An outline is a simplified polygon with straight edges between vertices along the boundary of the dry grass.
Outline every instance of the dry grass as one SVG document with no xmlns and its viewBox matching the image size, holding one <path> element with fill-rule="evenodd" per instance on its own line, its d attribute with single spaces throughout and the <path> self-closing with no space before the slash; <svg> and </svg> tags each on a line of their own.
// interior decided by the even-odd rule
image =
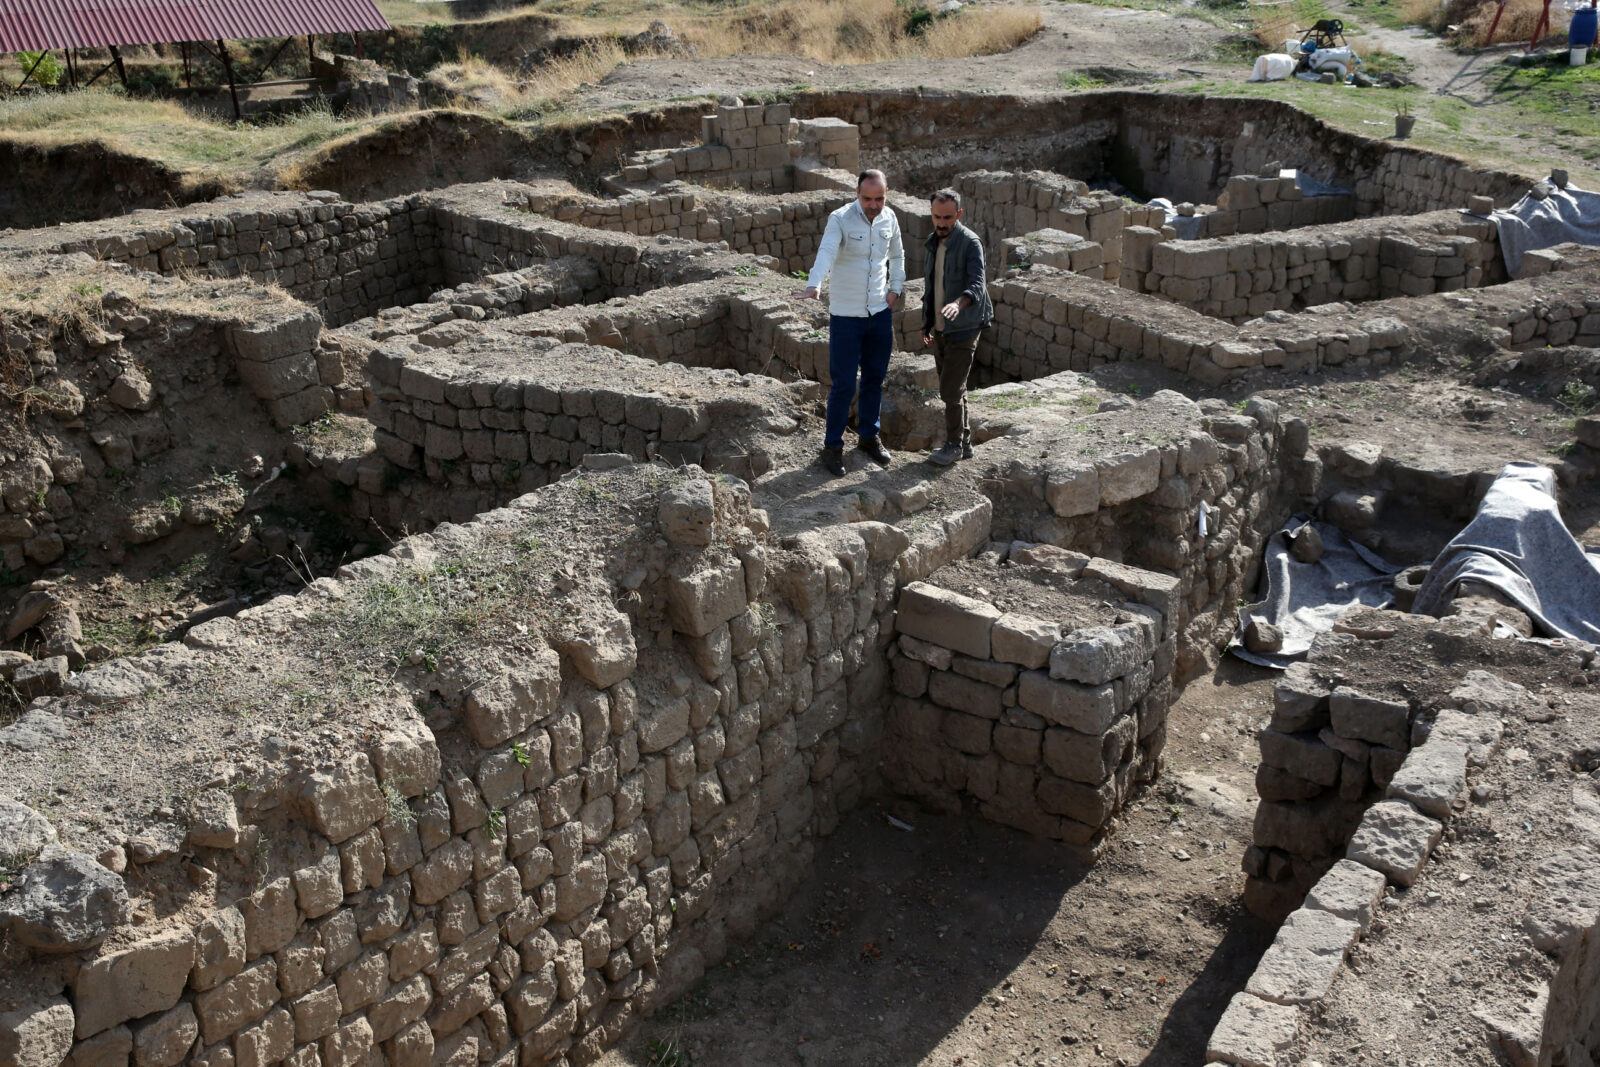
<svg viewBox="0 0 1600 1067">
<path fill-rule="evenodd" d="M 1462 26 L 1459 35 L 1463 43 L 1477 45 L 1530 40 L 1541 15 L 1542 0 L 1509 0 L 1496 28 L 1493 42 L 1484 39 L 1494 18 L 1497 4 L 1492 0 L 1485 0 L 1481 3 L 1451 5 L 1462 13 L 1449 20 Z M 1566 27 L 1552 25 L 1551 30 L 1562 33 Z M 1558 20 L 1553 10 L 1552 23 Z"/>
<path fill-rule="evenodd" d="M 200 178 L 235 174 L 253 169 L 278 166 L 288 158 L 371 121 L 363 117 L 338 118 L 325 108 L 308 110 L 276 122 L 254 125 L 218 121 L 168 101 L 130 99 L 118 91 L 96 89 L 76 92 L 39 94 L 0 99 L 0 128 L 7 138 L 48 146 L 96 140 L 116 150 L 153 158 Z"/>
<path fill-rule="evenodd" d="M 504 69 L 479 57 L 463 55 L 458 61 L 440 65 L 427 75 L 427 80 L 472 104 L 509 117 L 546 113 L 565 96 L 582 85 L 596 83 L 628 60 L 622 48 L 616 41 L 603 40 L 587 46 L 574 54 L 539 66 L 528 76 L 519 78 Z"/>
<path fill-rule="evenodd" d="M 1399 0 L 1398 6 L 1400 18 L 1405 24 L 1423 27 L 1435 33 L 1442 33 L 1446 28 L 1448 21 L 1448 10 L 1444 0 Z"/>
<path fill-rule="evenodd" d="M 893 0 L 779 0 L 738 14 L 692 20 L 678 30 L 700 55 L 790 54 L 832 64 L 877 62 L 908 58 L 945 58 L 1002 52 L 1015 47 L 1038 31 L 1043 22 L 1036 4 L 1008 4 L 966 8 L 955 15 L 936 20 L 921 33 L 910 32 L 907 7 Z"/>
</svg>

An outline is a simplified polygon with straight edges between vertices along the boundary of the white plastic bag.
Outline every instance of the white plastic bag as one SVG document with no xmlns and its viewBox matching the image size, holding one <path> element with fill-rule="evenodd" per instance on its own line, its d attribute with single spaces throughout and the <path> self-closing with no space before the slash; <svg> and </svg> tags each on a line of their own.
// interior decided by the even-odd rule
<svg viewBox="0 0 1600 1067">
<path fill-rule="evenodd" d="M 1294 72 L 1296 65 L 1295 57 L 1280 53 L 1270 53 L 1257 56 L 1249 81 L 1254 82 L 1274 81 L 1287 79 Z"/>
</svg>

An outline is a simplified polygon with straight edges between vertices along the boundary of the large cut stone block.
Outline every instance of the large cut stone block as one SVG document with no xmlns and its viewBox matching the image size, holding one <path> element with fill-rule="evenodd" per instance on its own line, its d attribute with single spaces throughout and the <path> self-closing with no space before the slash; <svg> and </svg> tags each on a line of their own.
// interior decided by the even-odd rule
<svg viewBox="0 0 1600 1067">
<path fill-rule="evenodd" d="M 76 1033 L 79 1038 L 90 1037 L 128 1020 L 171 1008 L 176 1004 L 186 984 L 195 956 L 195 937 L 189 929 L 169 931 L 120 950 L 103 954 L 80 967 L 74 982 L 74 1002 L 77 1007 Z"/>
<path fill-rule="evenodd" d="M 1319 880 L 1306 897 L 1305 908 L 1324 911 L 1357 924 L 1363 933 L 1369 930 L 1375 907 L 1382 896 L 1386 881 L 1382 873 L 1348 859 L 1341 859 Z"/>
<path fill-rule="evenodd" d="M 1065 726 L 1082 734 L 1099 735 L 1104 733 L 1119 712 L 1115 685 L 1109 683 L 1096 686 L 1052 679 L 1045 671 L 1027 671 L 1020 676 L 1018 700 L 1022 707 L 1056 724 Z"/>
<path fill-rule="evenodd" d="M 1411 886 L 1443 832 L 1441 823 L 1420 813 L 1406 801 L 1387 800 L 1371 806 L 1349 842 L 1347 857 L 1386 874 L 1401 886 Z"/>
<path fill-rule="evenodd" d="M 992 626 L 1002 613 L 995 606 L 922 582 L 912 582 L 901 592 L 895 625 L 899 632 L 981 659 L 990 659 Z"/>
<path fill-rule="evenodd" d="M 1282 1055 L 1296 1038 L 1300 1012 L 1297 1007 L 1269 1002 L 1247 992 L 1241 992 L 1234 995 L 1207 1042 L 1206 1061 L 1233 1064 L 1243 1067 L 1278 1067 Z"/>
<path fill-rule="evenodd" d="M 1282 1004 L 1305 1004 L 1320 1000 L 1328 991 L 1350 947 L 1361 933 L 1357 923 L 1325 911 L 1303 908 L 1288 916 L 1273 943 L 1262 957 L 1246 986 L 1246 991 L 1267 1000 Z"/>
<path fill-rule="evenodd" d="M 717 627 L 744 613 L 748 606 L 743 564 L 736 556 L 710 561 L 685 574 L 670 576 L 667 583 L 669 616 L 675 629 L 694 637 L 703 637 Z"/>
<path fill-rule="evenodd" d="M 1131 673 L 1137 665 L 1151 658 L 1155 649 L 1150 628 L 1136 624 L 1093 627 L 1073 632 L 1056 645 L 1050 655 L 1050 674 L 1052 678 L 1097 685 Z"/>
<path fill-rule="evenodd" d="M 1389 797 L 1410 801 L 1419 811 L 1439 819 L 1449 818 L 1455 803 L 1464 797 L 1466 785 L 1467 751 L 1463 746 L 1444 740 L 1434 739 L 1410 752 L 1390 782 L 1387 793 Z"/>
<path fill-rule="evenodd" d="M 1334 732 L 1343 737 L 1360 739 L 1397 750 L 1408 749 L 1410 741 L 1409 702 L 1369 697 L 1350 687 L 1340 686 L 1333 690 L 1329 702 L 1331 720 Z"/>
<path fill-rule="evenodd" d="M 498 673 L 470 687 L 466 695 L 464 720 L 474 741 L 482 748 L 491 748 L 525 731 L 528 727 L 554 710 L 560 687 L 559 657 L 553 649 L 541 648 L 533 653 L 511 658 Z"/>
</svg>

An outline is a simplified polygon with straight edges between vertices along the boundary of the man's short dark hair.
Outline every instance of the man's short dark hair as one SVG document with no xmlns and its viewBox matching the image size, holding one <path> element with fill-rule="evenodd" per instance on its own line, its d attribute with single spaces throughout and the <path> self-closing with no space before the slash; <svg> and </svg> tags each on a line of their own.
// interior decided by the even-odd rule
<svg viewBox="0 0 1600 1067">
<path fill-rule="evenodd" d="M 930 197 L 930 203 L 945 202 L 953 204 L 959 210 L 961 206 L 961 198 L 959 192 L 952 188 L 947 187 L 936 190 Z"/>
<path fill-rule="evenodd" d="M 887 188 L 887 181 L 886 176 L 883 171 L 876 169 L 868 169 L 861 171 L 858 175 L 857 188 L 859 189 L 862 184 L 869 180 L 874 180 L 882 184 Z"/>
</svg>

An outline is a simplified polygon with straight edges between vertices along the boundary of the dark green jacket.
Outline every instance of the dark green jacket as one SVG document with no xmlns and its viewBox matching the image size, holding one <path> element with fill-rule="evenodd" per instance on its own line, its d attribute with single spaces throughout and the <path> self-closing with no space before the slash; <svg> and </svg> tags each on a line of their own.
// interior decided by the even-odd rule
<svg viewBox="0 0 1600 1067">
<path fill-rule="evenodd" d="M 946 303 L 965 295 L 972 301 L 955 319 L 946 323 L 943 332 L 947 338 L 954 339 L 963 337 L 990 325 L 993 319 L 993 309 L 986 282 L 984 254 L 981 243 L 973 232 L 958 221 L 947 238 L 944 297 Z M 936 314 L 934 276 L 939 240 L 937 232 L 928 236 L 925 247 L 925 286 L 923 298 L 923 332 L 932 333 Z"/>
</svg>

